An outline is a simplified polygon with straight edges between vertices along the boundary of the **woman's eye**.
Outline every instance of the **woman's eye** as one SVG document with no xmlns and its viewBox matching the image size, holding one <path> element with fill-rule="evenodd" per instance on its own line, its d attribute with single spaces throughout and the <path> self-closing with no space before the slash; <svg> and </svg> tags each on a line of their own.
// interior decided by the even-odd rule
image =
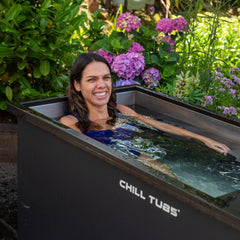
<svg viewBox="0 0 240 240">
<path fill-rule="evenodd" d="M 88 79 L 88 82 L 94 82 L 96 80 L 92 78 L 93 79 Z"/>
</svg>

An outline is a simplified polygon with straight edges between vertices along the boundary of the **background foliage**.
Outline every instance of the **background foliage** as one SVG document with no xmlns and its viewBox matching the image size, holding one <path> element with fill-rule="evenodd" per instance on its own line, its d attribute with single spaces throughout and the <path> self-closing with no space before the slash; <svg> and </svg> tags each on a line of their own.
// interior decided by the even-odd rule
<svg viewBox="0 0 240 240">
<path fill-rule="evenodd" d="M 22 100 L 54 96 L 65 93 L 68 82 L 69 71 L 75 58 L 80 52 L 94 50 L 90 47 L 95 46 L 97 50 L 101 47 L 109 48 L 106 43 L 115 43 L 109 47 L 112 52 L 117 53 L 122 46 L 126 51 L 130 45 L 124 34 L 120 34 L 115 27 L 116 21 L 116 15 L 106 14 L 101 10 L 91 14 L 87 12 L 83 0 L 11 0 L 1 0 L 0 6 L 0 109 L 5 109 L 7 101 Z M 133 13 L 142 18 L 144 25 L 140 30 L 134 32 L 134 39 L 146 47 L 144 54 L 148 67 L 153 66 L 159 69 L 162 76 L 161 84 L 153 89 L 199 104 L 203 104 L 203 98 L 211 93 L 216 83 L 212 81 L 213 71 L 216 67 L 220 67 L 223 74 L 229 78 L 229 70 L 234 67 L 240 67 L 240 16 L 237 16 L 238 0 L 221 0 L 217 1 L 205 0 L 169 0 L 169 9 L 155 4 L 156 9 L 150 12 L 142 11 L 137 11 Z M 156 52 L 156 42 L 153 38 L 156 34 L 156 23 L 165 16 L 172 17 L 183 17 L 189 22 L 189 28 L 187 32 L 183 33 L 175 45 L 175 55 L 171 59 L 172 53 L 166 53 L 166 51 Z M 233 105 L 237 108 L 240 102 L 234 99 Z M 169 45 L 161 45 L 162 50 L 169 48 Z M 240 97 L 239 88 L 237 88 L 236 96 Z M 167 65 L 172 63 L 173 67 L 168 70 Z M 99 42 L 101 46 L 96 47 Z M 100 39 L 105 40 L 100 43 Z"/>
<path fill-rule="evenodd" d="M 63 1 L 59 0 L 47 0 L 43 1 L 39 0 L 15 0 L 2 2 L 0 12 L 0 105 L 0 109 L 5 109 L 7 101 L 31 99 L 42 97 L 47 97 L 54 96 L 65 93 L 68 82 L 69 71 L 77 54 L 86 49 L 88 44 L 98 37 L 98 27 L 101 28 L 102 24 L 97 21 L 97 13 L 93 15 L 90 21 L 85 10 L 78 13 L 83 0 L 67 0 Z M 94 25 L 95 31 L 90 28 Z"/>
</svg>

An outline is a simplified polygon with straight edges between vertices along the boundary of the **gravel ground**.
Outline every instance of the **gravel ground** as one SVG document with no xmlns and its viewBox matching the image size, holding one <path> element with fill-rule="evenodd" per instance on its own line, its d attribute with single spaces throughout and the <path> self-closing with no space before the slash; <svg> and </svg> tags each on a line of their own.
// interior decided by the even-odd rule
<svg viewBox="0 0 240 240">
<path fill-rule="evenodd" d="M 5 163 L 0 163 L 0 240 L 13 240 L 17 239 L 17 164 L 15 163 L 11 163 L 3 162 Z"/>
</svg>

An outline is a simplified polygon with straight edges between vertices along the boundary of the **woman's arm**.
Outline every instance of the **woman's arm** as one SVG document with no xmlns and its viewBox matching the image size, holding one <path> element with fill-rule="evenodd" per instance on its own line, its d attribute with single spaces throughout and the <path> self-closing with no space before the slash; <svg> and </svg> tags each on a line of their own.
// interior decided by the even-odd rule
<svg viewBox="0 0 240 240">
<path fill-rule="evenodd" d="M 221 153 L 226 154 L 230 150 L 226 145 L 209 138 L 192 132 L 184 129 L 179 128 L 175 126 L 165 123 L 149 118 L 146 117 L 137 113 L 130 108 L 122 105 L 118 105 L 117 107 L 122 114 L 132 116 L 138 120 L 150 125 L 153 127 L 163 131 L 177 135 L 184 136 L 196 139 L 201 141 L 207 146 Z"/>
</svg>

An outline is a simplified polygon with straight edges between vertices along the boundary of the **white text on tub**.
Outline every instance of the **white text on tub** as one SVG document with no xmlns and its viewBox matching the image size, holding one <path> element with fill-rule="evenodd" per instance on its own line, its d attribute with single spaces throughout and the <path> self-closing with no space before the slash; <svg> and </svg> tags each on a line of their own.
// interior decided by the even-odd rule
<svg viewBox="0 0 240 240">
<path fill-rule="evenodd" d="M 160 209 L 174 217 L 178 217 L 179 212 L 180 214 L 180 209 L 178 209 L 166 203 L 151 195 L 144 195 L 144 192 L 135 186 L 121 179 L 119 182 L 120 187 L 140 198 L 143 200 L 147 200 L 150 204 Z"/>
</svg>

